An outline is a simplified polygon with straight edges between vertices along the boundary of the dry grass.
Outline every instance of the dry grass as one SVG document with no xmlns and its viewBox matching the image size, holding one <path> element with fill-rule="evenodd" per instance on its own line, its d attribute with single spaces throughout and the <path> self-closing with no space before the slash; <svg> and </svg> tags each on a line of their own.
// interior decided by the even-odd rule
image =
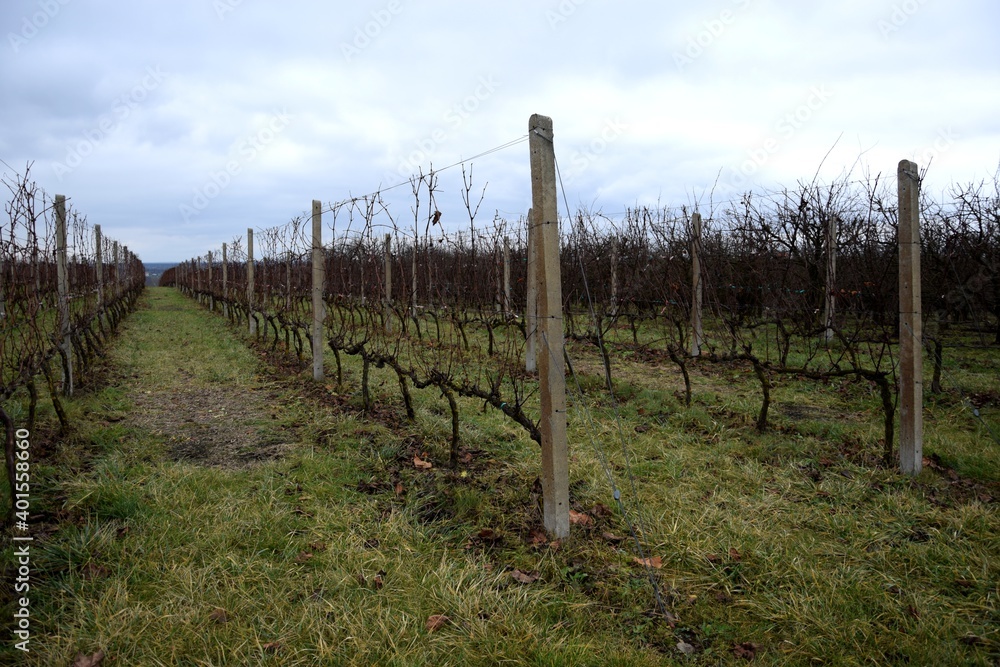
<svg viewBox="0 0 1000 667">
<path fill-rule="evenodd" d="M 610 400 L 599 394 L 599 361 L 591 348 L 573 345 L 571 353 L 589 399 L 571 399 L 571 501 L 590 521 L 574 526 L 574 538 L 558 546 L 541 542 L 532 482 L 539 473 L 537 448 L 515 424 L 473 402 L 461 401 L 464 462 L 457 471 L 443 470 L 450 431 L 446 402 L 433 390 L 415 392 L 417 421 L 404 421 L 394 377 L 374 370 L 373 389 L 381 407 L 367 419 L 360 412 L 359 369 L 348 359 L 346 388 L 310 387 L 305 378 L 273 379 L 264 363 L 217 319 L 168 291 L 151 290 L 154 308 L 141 311 L 130 323 L 113 359 L 124 385 L 78 399 L 72 406 L 81 432 L 39 469 L 51 475 L 38 500 L 53 528 L 33 562 L 40 578 L 32 594 L 35 636 L 26 664 L 69 664 L 76 653 L 103 650 L 118 664 L 167 665 L 279 664 L 494 665 L 771 664 L 995 664 L 1000 657 L 1000 520 L 996 515 L 998 446 L 968 414 L 954 386 L 982 393 L 998 370 L 997 350 L 955 362 L 949 373 L 953 393 L 928 403 L 926 448 L 935 465 L 912 481 L 874 465 L 881 450 L 877 390 L 858 384 L 819 385 L 794 378 L 777 378 L 771 431 L 761 434 L 752 429 L 758 399 L 751 374 L 737 366 L 695 366 L 695 404 L 685 409 L 674 393 L 682 386 L 675 370 L 620 358 L 615 365 L 620 423 Z M 120 418 L 135 413 L 136 392 L 160 392 L 175 402 L 202 393 L 231 412 L 244 403 L 248 445 L 281 441 L 281 456 L 222 468 L 177 459 L 161 420 Z M 655 576 L 674 628 L 654 609 L 653 592 L 629 536 L 629 525 L 615 505 L 602 458 L 606 458 L 631 520 L 641 522 L 644 554 L 662 559 Z M 1000 411 L 994 405 L 981 407 L 987 424 L 1000 422 Z M 428 471 L 413 467 L 414 454 L 436 465 Z M 432 632 L 426 624 L 433 614 L 449 618 Z M 215 409 L 186 400 L 182 410 Z M 624 433 L 629 466 L 618 433 Z"/>
</svg>

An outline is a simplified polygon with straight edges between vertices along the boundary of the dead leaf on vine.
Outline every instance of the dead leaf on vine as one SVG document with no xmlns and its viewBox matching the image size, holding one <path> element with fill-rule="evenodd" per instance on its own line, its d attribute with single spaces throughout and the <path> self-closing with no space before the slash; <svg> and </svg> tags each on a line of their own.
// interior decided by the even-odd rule
<svg viewBox="0 0 1000 667">
<path fill-rule="evenodd" d="M 511 572 L 511 576 L 520 583 L 525 584 L 531 584 L 538 580 L 540 576 L 538 572 L 525 572 L 519 569 L 516 569 Z"/>
<path fill-rule="evenodd" d="M 438 630 L 442 627 L 450 622 L 450 618 L 445 615 L 439 614 L 429 616 L 426 624 L 426 628 L 429 633 L 432 633 Z"/>
<path fill-rule="evenodd" d="M 433 464 L 420 458 L 419 455 L 414 455 L 413 464 L 416 469 L 427 470 L 433 468 Z"/>
<path fill-rule="evenodd" d="M 105 653 L 103 650 L 99 650 L 91 656 L 86 656 L 81 653 L 78 653 L 74 660 L 72 667 L 97 667 L 103 663 L 105 657 Z"/>
<path fill-rule="evenodd" d="M 657 569 L 662 568 L 662 557 L 656 557 L 642 558 L 634 557 L 633 560 L 636 563 L 644 567 L 651 567 Z"/>
</svg>

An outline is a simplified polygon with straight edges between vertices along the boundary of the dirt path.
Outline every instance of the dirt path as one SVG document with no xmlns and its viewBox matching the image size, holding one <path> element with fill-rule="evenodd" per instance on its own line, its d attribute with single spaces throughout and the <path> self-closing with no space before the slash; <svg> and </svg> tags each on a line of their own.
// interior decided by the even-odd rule
<svg viewBox="0 0 1000 667">
<path fill-rule="evenodd" d="M 133 397 L 136 408 L 128 419 L 137 426 L 162 438 L 170 458 L 216 467 L 235 468 L 278 457 L 297 439 L 294 429 L 273 408 L 281 402 L 280 388 L 262 374 L 260 362 L 218 314 L 212 314 L 172 290 L 148 290 L 141 308 L 130 321 L 126 335 L 135 341 L 119 360 L 123 373 L 122 387 Z"/>
</svg>

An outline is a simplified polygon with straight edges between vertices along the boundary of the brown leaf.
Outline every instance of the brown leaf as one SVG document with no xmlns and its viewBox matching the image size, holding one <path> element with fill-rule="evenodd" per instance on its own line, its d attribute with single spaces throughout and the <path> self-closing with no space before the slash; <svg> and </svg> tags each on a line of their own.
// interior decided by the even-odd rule
<svg viewBox="0 0 1000 667">
<path fill-rule="evenodd" d="M 734 548 L 729 548 L 729 554 L 730 558 L 735 561 L 740 562 L 742 557 L 738 550 Z"/>
<path fill-rule="evenodd" d="M 493 529 L 485 528 L 480 530 L 477 537 L 481 540 L 489 542 L 493 542 L 499 539 L 497 535 Z"/>
<path fill-rule="evenodd" d="M 225 610 L 220 608 L 215 608 L 209 615 L 209 620 L 210 620 L 218 624 L 223 624 L 228 622 L 228 615 Z"/>
<path fill-rule="evenodd" d="M 382 589 L 384 582 L 383 577 L 385 573 L 380 571 L 381 572 L 377 573 L 373 579 L 373 584 L 376 590 Z"/>
<path fill-rule="evenodd" d="M 103 663 L 105 657 L 105 653 L 103 650 L 99 650 L 91 656 L 85 656 L 81 653 L 78 653 L 74 660 L 72 667 L 97 667 Z"/>
<path fill-rule="evenodd" d="M 601 518 L 611 516 L 613 512 L 605 505 L 601 503 L 596 503 L 592 509 L 592 514 L 596 516 Z"/>
<path fill-rule="evenodd" d="M 539 573 L 534 571 L 529 573 L 523 571 L 519 569 L 516 569 L 511 572 L 511 576 L 520 583 L 525 584 L 529 584 L 533 583 L 539 579 Z"/>
<path fill-rule="evenodd" d="M 644 567 L 651 567 L 657 569 L 662 568 L 662 557 L 656 557 L 642 558 L 634 557 L 633 560 L 636 563 Z"/>
<path fill-rule="evenodd" d="M 268 653 L 276 653 L 281 650 L 282 646 L 279 642 L 269 642 L 262 645 L 263 650 Z"/>
<path fill-rule="evenodd" d="M 717 564 L 721 562 L 721 559 L 719 555 L 713 553 L 707 555 L 706 558 L 709 562 L 713 564 Z"/>
<path fill-rule="evenodd" d="M 571 510 L 569 510 L 569 519 L 571 524 L 585 526 L 592 524 L 594 520 L 588 514 Z"/>
<path fill-rule="evenodd" d="M 438 630 L 442 627 L 450 622 L 450 618 L 445 615 L 439 614 L 429 616 L 426 624 L 426 628 L 429 633 L 432 633 Z"/>
<path fill-rule="evenodd" d="M 717 591 L 714 595 L 716 601 L 725 604 L 732 602 L 732 598 L 728 593 L 721 591 Z"/>
<path fill-rule="evenodd" d="M 554 540 L 548 545 L 550 550 L 554 552 L 558 552 L 560 550 L 561 546 L 561 542 L 558 540 Z"/>
<path fill-rule="evenodd" d="M 301 564 L 307 562 L 314 557 L 312 552 L 303 551 L 298 554 L 294 560 L 295 563 Z"/>
<path fill-rule="evenodd" d="M 414 455 L 413 460 L 413 464 L 416 469 L 427 470 L 433 468 L 433 464 L 420 458 L 419 455 Z"/>
<path fill-rule="evenodd" d="M 529 534 L 529 543 L 532 545 L 544 545 L 548 543 L 548 537 L 546 533 L 542 530 L 538 529 L 532 529 Z"/>
<path fill-rule="evenodd" d="M 734 646 L 732 650 L 735 657 L 749 661 L 755 659 L 756 655 L 760 651 L 760 646 L 751 642 L 743 642 Z"/>
<path fill-rule="evenodd" d="M 617 544 L 622 542 L 626 539 L 625 537 L 617 536 L 609 532 L 603 532 L 602 535 L 603 539 L 612 544 Z"/>
<path fill-rule="evenodd" d="M 320 552 L 324 551 L 328 548 L 325 542 L 313 542 L 308 545 L 311 550 L 315 551 L 320 551 Z"/>
<path fill-rule="evenodd" d="M 404 493 L 404 487 L 402 483 L 403 482 L 397 482 L 394 489 L 396 497 L 401 497 Z"/>
</svg>

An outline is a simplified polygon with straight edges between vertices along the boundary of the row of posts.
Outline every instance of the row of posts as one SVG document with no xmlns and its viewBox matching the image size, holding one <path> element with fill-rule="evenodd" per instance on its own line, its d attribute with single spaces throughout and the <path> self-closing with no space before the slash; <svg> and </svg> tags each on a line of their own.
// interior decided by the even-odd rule
<svg viewBox="0 0 1000 667">
<path fill-rule="evenodd" d="M 63 391 L 69 397 L 74 392 L 73 350 L 71 336 L 71 318 L 69 272 L 69 259 L 67 233 L 66 199 L 64 195 L 55 195 L 54 206 L 56 229 L 56 258 L 59 322 L 59 347 L 65 361 L 63 365 Z M 103 238 L 100 225 L 94 225 L 96 254 L 95 259 L 95 267 L 97 282 L 97 308 L 99 317 L 104 318 L 104 308 L 106 300 L 104 276 Z M 112 299 L 120 296 L 123 287 L 122 276 L 122 261 L 130 263 L 131 255 L 127 246 L 120 246 L 117 241 L 112 241 L 112 261 L 116 278 L 112 286 Z"/>
<path fill-rule="evenodd" d="M 526 370 L 538 372 L 540 386 L 542 453 L 543 521 L 546 530 L 557 540 L 569 535 L 569 488 L 562 298 L 560 267 L 560 240 L 557 205 L 552 118 L 535 114 L 529 120 L 529 145 L 531 174 L 532 206 L 528 215 L 528 272 L 526 308 Z M 914 163 L 903 160 L 899 167 L 900 327 L 901 360 L 900 371 L 901 400 L 900 463 L 903 472 L 916 475 L 921 469 L 922 443 L 921 397 L 922 391 L 921 323 L 919 277 L 919 180 Z M 313 376 L 316 381 L 324 378 L 323 362 L 325 306 L 322 293 L 325 279 L 321 201 L 312 201 L 312 328 Z M 703 344 L 703 280 L 701 262 L 702 218 L 696 211 L 691 218 L 692 294 L 690 356 L 700 356 Z M 824 313 L 827 340 L 833 337 L 837 220 L 832 216 L 827 232 L 827 294 Z M 385 235 L 384 294 L 385 324 L 391 331 L 391 235 Z M 249 229 L 247 247 L 248 298 L 253 302 L 253 229 Z M 504 304 L 510 304 L 509 277 L 509 251 L 504 247 Z M 612 294 L 617 291 L 616 256 L 612 256 Z M 227 280 L 226 248 L 223 244 L 223 290 Z M 255 318 L 250 317 L 250 333 L 255 333 Z"/>
</svg>

